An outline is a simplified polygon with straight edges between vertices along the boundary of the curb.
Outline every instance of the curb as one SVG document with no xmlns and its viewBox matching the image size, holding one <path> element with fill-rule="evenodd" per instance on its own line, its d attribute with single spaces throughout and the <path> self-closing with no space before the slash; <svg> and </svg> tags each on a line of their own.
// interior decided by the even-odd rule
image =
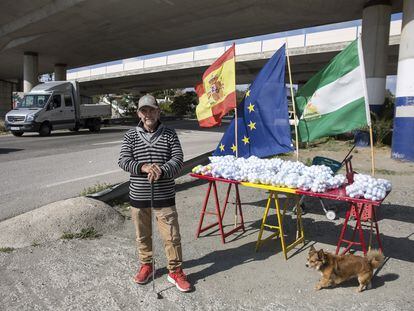
<svg viewBox="0 0 414 311">
<path fill-rule="evenodd" d="M 127 199 L 129 192 L 129 181 L 127 181 L 122 183 L 114 185 L 114 186 L 105 190 L 92 194 L 85 196 L 102 201 L 106 203 L 113 200 L 120 199 Z M 177 178 L 185 175 L 191 172 L 192 168 L 197 165 L 202 164 L 200 165 L 205 165 L 209 163 L 208 157 L 212 154 L 214 150 L 213 150 L 186 161 L 185 160 L 183 168 Z"/>
</svg>

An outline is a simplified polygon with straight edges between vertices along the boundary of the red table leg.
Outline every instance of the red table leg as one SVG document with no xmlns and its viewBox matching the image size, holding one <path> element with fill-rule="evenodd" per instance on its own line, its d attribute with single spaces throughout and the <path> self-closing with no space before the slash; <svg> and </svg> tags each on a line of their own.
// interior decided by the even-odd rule
<svg viewBox="0 0 414 311">
<path fill-rule="evenodd" d="M 383 253 L 383 248 L 382 243 L 380 237 L 379 227 L 377 222 L 376 211 L 376 207 L 374 206 L 372 206 L 372 220 L 374 223 L 376 231 L 376 236 L 378 244 L 378 246 L 381 252 Z"/>
<path fill-rule="evenodd" d="M 225 233 L 224 230 L 222 221 L 224 217 L 227 206 L 232 184 L 229 183 L 223 208 L 223 211 L 221 211 L 219 199 L 218 197 L 217 186 L 215 181 L 209 181 L 209 184 L 204 201 L 200 217 L 200 219 L 196 235 L 197 239 L 201 233 L 209 229 L 218 225 L 221 238 L 224 245 L 225 241 L 225 238 L 235 232 L 241 229 L 245 231 L 244 223 L 239 192 L 238 186 L 239 185 L 235 184 L 236 192 L 236 208 L 240 212 L 241 221 L 240 225 L 229 231 Z M 213 186 L 213 193 L 215 204 L 215 212 L 207 212 L 206 210 L 211 192 Z M 216 215 L 217 221 L 202 228 L 205 214 Z"/>
<path fill-rule="evenodd" d="M 238 185 L 237 184 L 235 185 L 236 191 L 236 207 L 239 211 L 239 213 L 241 220 L 241 226 L 244 233 L 245 231 L 244 220 L 242 210 L 240 197 Z"/>
<path fill-rule="evenodd" d="M 338 240 L 336 251 L 335 253 L 338 254 L 339 252 L 339 250 L 343 240 L 344 240 L 344 237 L 348 222 L 351 214 L 352 204 L 350 204 L 350 206 L 348 210 L 347 209 L 346 214 L 343 226 L 342 227 L 339 239 Z"/>
<path fill-rule="evenodd" d="M 342 243 L 346 243 L 348 244 L 342 253 L 343 254 L 347 253 L 353 245 L 360 245 L 365 256 L 368 250 L 367 249 L 364 237 L 361 220 L 365 209 L 371 208 L 372 209 L 371 213 L 372 217 L 371 221 L 373 221 L 375 226 L 377 242 L 380 250 L 383 251 L 382 242 L 381 244 L 379 228 L 377 221 L 375 208 L 376 206 L 369 204 L 359 204 L 351 203 L 348 210 L 347 210 L 345 219 L 338 242 L 336 250 L 336 254 L 338 254 Z M 352 212 L 353 208 L 355 211 L 354 215 L 356 219 L 356 223 L 350 240 L 346 240 L 344 237 L 347 230 L 348 221 Z M 358 231 L 359 241 L 355 241 L 356 234 Z"/>
<path fill-rule="evenodd" d="M 212 183 L 214 183 L 214 181 L 209 181 L 209 183 L 208 187 L 201 212 L 200 217 L 198 228 L 196 233 L 196 237 L 197 239 L 202 231 L 203 233 L 202 225 L 204 220 L 205 212 L 206 214 L 206 209 L 208 202 L 211 190 Z"/>
<path fill-rule="evenodd" d="M 215 182 L 213 185 L 213 186 L 215 201 L 216 213 L 218 220 L 219 229 L 221 236 L 222 242 L 224 245 L 225 241 L 225 235 L 223 230 L 222 219 L 223 215 L 224 217 L 224 212 L 222 217 L 222 215 L 221 215 L 219 199 L 218 198 L 217 187 Z M 229 190 L 231 186 L 231 184 L 230 183 L 229 186 Z M 227 206 L 227 201 L 226 204 Z"/>
</svg>

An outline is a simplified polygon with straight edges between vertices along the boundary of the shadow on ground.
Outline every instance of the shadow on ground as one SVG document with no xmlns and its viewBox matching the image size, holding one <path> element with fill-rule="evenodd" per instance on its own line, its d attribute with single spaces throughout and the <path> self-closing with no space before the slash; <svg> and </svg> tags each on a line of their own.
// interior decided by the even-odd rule
<svg viewBox="0 0 414 311">
<path fill-rule="evenodd" d="M 0 154 L 6 154 L 15 152 L 20 151 L 25 149 L 11 148 L 0 148 Z"/>
</svg>

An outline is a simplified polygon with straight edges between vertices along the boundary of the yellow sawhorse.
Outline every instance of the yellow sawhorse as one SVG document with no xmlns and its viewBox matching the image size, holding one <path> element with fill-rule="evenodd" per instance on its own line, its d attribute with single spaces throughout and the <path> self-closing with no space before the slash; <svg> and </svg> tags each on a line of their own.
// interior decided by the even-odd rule
<svg viewBox="0 0 414 311">
<path fill-rule="evenodd" d="M 286 261 L 287 259 L 287 253 L 300 243 L 306 244 L 305 243 L 304 233 L 301 216 L 301 208 L 299 202 L 300 196 L 296 194 L 295 189 L 286 188 L 267 185 L 255 184 L 243 182 L 242 185 L 262 189 L 269 190 L 269 194 L 265 211 L 263 215 L 262 221 L 257 242 L 256 243 L 256 252 L 263 242 L 276 237 L 280 237 L 281 246 Z M 290 245 L 286 245 L 283 222 L 289 202 L 293 199 L 294 200 L 296 213 L 296 239 Z M 276 209 L 277 225 L 273 225 L 266 223 L 266 220 L 273 201 Z M 277 231 L 264 239 L 262 239 L 264 228 L 269 228 Z M 280 198 L 280 194 L 286 195 L 287 199 L 281 209 Z"/>
</svg>

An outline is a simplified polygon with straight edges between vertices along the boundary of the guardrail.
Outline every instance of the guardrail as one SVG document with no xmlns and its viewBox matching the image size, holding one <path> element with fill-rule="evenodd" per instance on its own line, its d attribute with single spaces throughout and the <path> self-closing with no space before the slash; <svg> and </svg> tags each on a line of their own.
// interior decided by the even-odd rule
<svg viewBox="0 0 414 311">
<path fill-rule="evenodd" d="M 87 197 L 93 198 L 104 202 L 108 202 L 121 199 L 127 199 L 129 192 L 129 180 L 104 190 L 93 194 L 87 195 Z M 183 176 L 191 172 L 193 167 L 200 164 L 204 165 L 208 164 L 208 157 L 212 154 L 214 150 L 212 150 L 201 155 L 186 161 L 185 160 L 183 168 L 181 171 L 179 177 Z"/>
<path fill-rule="evenodd" d="M 67 72 L 67 79 L 71 80 L 116 73 L 128 72 L 129 71 L 183 63 L 214 59 L 221 55 L 231 45 L 223 45 L 223 46 L 201 49 L 196 49 L 182 53 L 175 53 L 164 56 L 157 56 L 142 58 L 134 58 L 123 60 L 121 64 L 117 64 L 95 67 L 97 68 L 87 68 L 74 72 Z M 236 55 L 242 55 L 275 51 L 284 43 L 287 42 L 289 48 L 310 47 L 318 45 L 339 43 L 355 40 L 363 27 L 355 26 L 331 30 L 313 32 L 296 35 L 280 36 L 276 38 L 236 44 Z M 390 37 L 401 34 L 401 20 L 391 21 L 390 28 Z"/>
</svg>

